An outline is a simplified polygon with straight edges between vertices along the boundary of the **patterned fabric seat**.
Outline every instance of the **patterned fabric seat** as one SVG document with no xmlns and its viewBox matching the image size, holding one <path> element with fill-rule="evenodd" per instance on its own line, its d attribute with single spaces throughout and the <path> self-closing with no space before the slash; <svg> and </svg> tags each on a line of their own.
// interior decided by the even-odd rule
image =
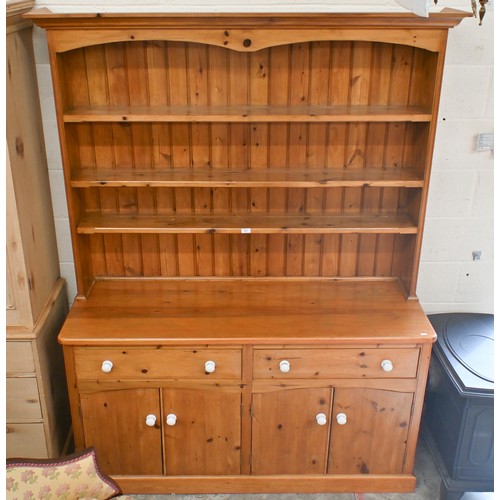
<svg viewBox="0 0 500 500">
<path fill-rule="evenodd" d="M 16 458 L 7 460 L 6 475 L 6 500 L 13 500 L 106 500 L 112 498 L 119 498 L 123 500 L 130 498 L 121 494 L 121 489 L 115 481 L 100 470 L 94 448 L 88 448 L 83 451 L 58 459 L 28 459 Z"/>
</svg>

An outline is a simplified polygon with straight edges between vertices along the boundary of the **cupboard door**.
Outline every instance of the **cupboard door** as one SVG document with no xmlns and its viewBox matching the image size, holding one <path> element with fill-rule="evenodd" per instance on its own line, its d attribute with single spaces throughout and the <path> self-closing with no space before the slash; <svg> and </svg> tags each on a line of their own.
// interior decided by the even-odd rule
<svg viewBox="0 0 500 500">
<path fill-rule="evenodd" d="M 413 394 L 378 389 L 350 388 L 335 389 L 333 411 L 328 473 L 345 474 L 397 474 L 402 472 L 404 461 Z"/>
<path fill-rule="evenodd" d="M 163 411 L 164 447 L 166 473 L 170 475 L 208 475 L 239 474 L 241 458 L 241 394 L 239 390 L 232 391 L 213 389 L 168 389 L 163 389 Z"/>
<path fill-rule="evenodd" d="M 159 389 L 129 389 L 125 390 L 109 391 L 81 395 L 81 409 L 86 446 L 95 446 L 99 462 L 105 472 L 109 474 L 162 474 L 162 466 L 159 393 Z M 156 423 L 151 417 L 147 420 L 148 415 L 156 416 Z"/>
<path fill-rule="evenodd" d="M 252 420 L 252 474 L 316 474 L 325 473 L 330 414 L 331 389 L 327 388 L 312 389 L 306 388 L 262 393 L 253 395 Z M 321 415 L 326 416 L 323 420 Z"/>
</svg>

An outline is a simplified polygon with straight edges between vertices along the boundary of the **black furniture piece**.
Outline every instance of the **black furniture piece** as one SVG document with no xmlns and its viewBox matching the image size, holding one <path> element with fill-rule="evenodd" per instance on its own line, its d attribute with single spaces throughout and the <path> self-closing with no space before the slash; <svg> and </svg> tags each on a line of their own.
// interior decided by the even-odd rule
<svg viewBox="0 0 500 500">
<path fill-rule="evenodd" d="M 440 500 L 459 500 L 465 491 L 493 491 L 494 477 L 493 465 L 494 379 L 494 315 L 466 313 L 432 314 L 429 318 L 439 338 L 433 348 L 428 383 L 425 400 L 422 433 L 435 460 L 442 479 L 440 496 Z"/>
</svg>

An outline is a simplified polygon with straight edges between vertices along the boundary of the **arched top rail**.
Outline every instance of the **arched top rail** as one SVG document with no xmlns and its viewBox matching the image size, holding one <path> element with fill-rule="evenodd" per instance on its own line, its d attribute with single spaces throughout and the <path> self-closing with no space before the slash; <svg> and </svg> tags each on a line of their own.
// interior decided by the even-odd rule
<svg viewBox="0 0 500 500">
<path fill-rule="evenodd" d="M 293 43 L 330 40 L 384 42 L 411 46 L 437 52 L 443 49 L 448 29 L 458 24 L 468 13 L 450 9 L 446 9 L 427 18 L 421 18 L 411 14 L 392 13 L 386 14 L 363 13 L 359 14 L 309 14 L 305 13 L 271 14 L 118 14 L 114 13 L 90 14 L 57 14 L 45 9 L 31 11 L 26 16 L 48 31 L 51 48 L 56 53 L 98 44 L 128 41 L 178 41 L 208 44 L 242 52 L 253 52 L 266 48 Z"/>
</svg>

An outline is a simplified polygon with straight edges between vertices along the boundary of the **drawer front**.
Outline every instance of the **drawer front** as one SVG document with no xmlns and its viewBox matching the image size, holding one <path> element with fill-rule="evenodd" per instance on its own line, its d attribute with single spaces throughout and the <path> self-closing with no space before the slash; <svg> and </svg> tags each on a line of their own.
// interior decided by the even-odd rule
<svg viewBox="0 0 500 500">
<path fill-rule="evenodd" d="M 419 354 L 419 349 L 415 348 L 374 349 L 352 348 L 332 348 L 330 349 L 258 349 L 254 351 L 253 378 L 260 379 L 315 378 L 319 379 L 330 378 L 412 378 L 416 377 Z"/>
<path fill-rule="evenodd" d="M 7 424 L 6 429 L 6 458 L 22 457 L 31 458 L 49 458 L 48 453 L 45 436 L 44 427 L 43 423 L 34 423 L 16 424 Z"/>
<path fill-rule="evenodd" d="M 31 343 L 27 341 L 6 341 L 6 369 L 7 373 L 35 373 L 35 368 L 32 350 Z"/>
<path fill-rule="evenodd" d="M 6 418 L 9 420 L 15 420 L 24 421 L 42 418 L 37 380 L 34 378 L 7 378 L 6 383 L 6 404 Z"/>
<path fill-rule="evenodd" d="M 212 379 L 216 380 L 241 379 L 241 350 L 235 349 L 199 349 L 195 348 L 169 349 L 87 349 L 75 349 L 75 363 L 77 378 L 81 380 L 126 380 L 177 379 L 203 380 Z M 212 366 L 206 364 L 213 361 Z"/>
</svg>

